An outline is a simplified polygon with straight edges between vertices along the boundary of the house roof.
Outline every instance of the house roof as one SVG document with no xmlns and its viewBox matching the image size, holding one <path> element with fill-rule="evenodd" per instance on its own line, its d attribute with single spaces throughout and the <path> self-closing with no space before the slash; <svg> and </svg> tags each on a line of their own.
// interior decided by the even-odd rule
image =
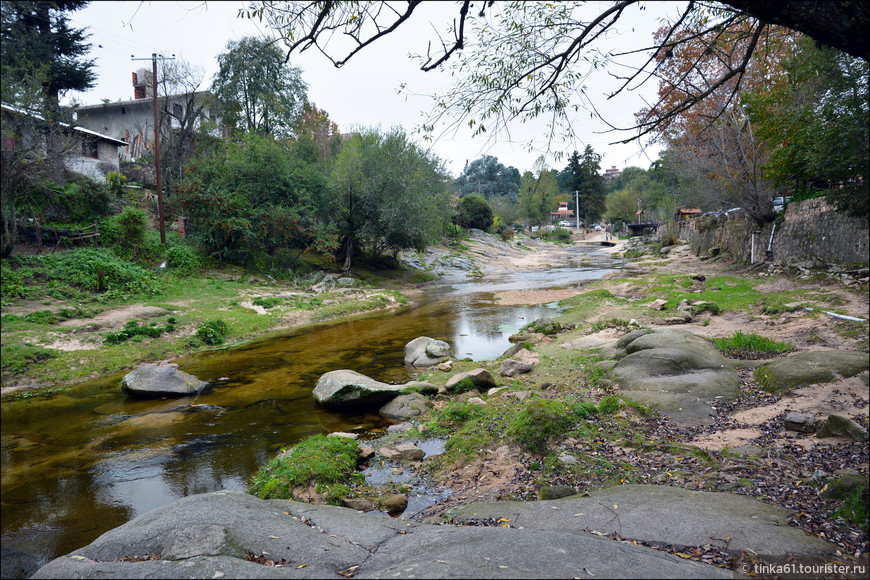
<svg viewBox="0 0 870 580">
<path fill-rule="evenodd" d="M 91 136 L 103 140 L 111 142 L 119 146 L 124 146 L 128 144 L 124 141 L 80 126 L 72 126 L 68 123 L 61 122 L 60 125 L 64 127 L 71 127 L 73 131 Z M 45 120 L 42 116 L 8 105 L 2 103 L 2 109 L 9 112 L 34 118 L 41 121 Z"/>
<path fill-rule="evenodd" d="M 127 107 L 134 106 L 142 106 L 153 107 L 153 98 L 145 98 L 133 99 L 87 105 L 81 105 L 77 107 L 77 112 L 85 112 L 110 109 L 123 106 Z M 191 93 L 183 93 L 176 95 L 169 95 L 169 99 L 185 98 Z M 204 96 L 212 93 L 206 90 L 204 91 L 197 91 L 192 94 L 195 96 Z M 159 99 L 167 98 L 164 96 L 160 96 Z"/>
</svg>

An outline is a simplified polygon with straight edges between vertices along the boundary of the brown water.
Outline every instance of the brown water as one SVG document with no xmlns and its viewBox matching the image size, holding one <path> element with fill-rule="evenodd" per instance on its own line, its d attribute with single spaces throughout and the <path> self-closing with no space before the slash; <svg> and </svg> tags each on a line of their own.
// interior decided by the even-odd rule
<svg viewBox="0 0 870 580">
<path fill-rule="evenodd" d="M 601 277 L 608 270 L 584 268 L 555 270 L 506 277 L 499 284 L 461 283 L 440 288 L 417 307 L 400 312 L 309 329 L 302 333 L 251 343 L 235 349 L 207 352 L 179 361 L 179 367 L 214 385 L 208 392 L 188 399 L 136 401 L 121 394 L 117 386 L 124 373 L 81 384 L 55 396 L 2 403 L 2 544 L 6 569 L 11 551 L 22 552 L 30 562 L 39 565 L 93 541 L 97 536 L 143 513 L 187 495 L 225 489 L 244 489 L 259 466 L 283 448 L 313 434 L 341 431 L 364 432 L 385 424 L 376 414 L 346 415 L 326 411 L 315 404 L 311 392 L 321 374 L 341 368 L 355 370 L 384 382 L 403 383 L 413 378 L 403 364 L 404 344 L 421 335 L 449 341 L 457 358 L 494 359 L 510 346 L 506 338 L 536 318 L 556 315 L 551 306 L 500 307 L 492 296 L 494 291 L 519 288 L 568 287 Z"/>
</svg>

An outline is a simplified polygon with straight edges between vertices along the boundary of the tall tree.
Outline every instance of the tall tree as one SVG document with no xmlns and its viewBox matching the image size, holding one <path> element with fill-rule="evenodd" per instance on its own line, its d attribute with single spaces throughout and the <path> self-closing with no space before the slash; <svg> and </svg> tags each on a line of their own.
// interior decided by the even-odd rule
<svg viewBox="0 0 870 580">
<path fill-rule="evenodd" d="M 88 35 L 84 29 L 75 29 L 70 26 L 68 14 L 84 8 L 89 2 L 76 0 L 31 2 L 19 0 L 5 1 L 0 4 L 1 21 L 0 30 L 0 43 L 2 50 L 2 74 L 20 78 L 27 76 L 33 77 L 39 67 L 46 67 L 40 76 L 42 91 L 51 104 L 56 108 L 60 96 L 68 90 L 84 91 L 94 86 L 96 75 L 93 69 L 96 61 L 83 58 L 89 51 Z"/>
<path fill-rule="evenodd" d="M 317 108 L 315 104 L 306 102 L 302 108 L 301 114 L 297 117 L 294 127 L 294 132 L 298 140 L 305 140 L 317 153 L 320 160 L 325 159 L 340 146 L 340 135 L 338 125 L 330 120 L 327 112 Z"/>
<path fill-rule="evenodd" d="M 212 89 L 223 106 L 223 113 L 225 120 L 240 130 L 263 134 L 290 135 L 295 122 L 306 100 L 307 85 L 302 81 L 300 68 L 286 65 L 282 51 L 271 41 L 254 37 L 246 37 L 239 41 L 229 40 L 225 52 L 218 55 L 219 69 L 213 80 Z"/>
<path fill-rule="evenodd" d="M 470 124 L 478 134 L 498 135 L 509 121 L 545 115 L 553 119 L 554 126 L 572 134 L 571 112 L 588 105 L 584 98 L 589 74 L 610 64 L 631 66 L 616 93 L 633 89 L 656 75 L 661 61 L 655 57 L 668 54 L 687 39 L 678 33 L 685 27 L 708 33 L 727 33 L 736 27 L 748 31 L 748 40 L 732 58 L 733 66 L 708 82 L 715 88 L 743 76 L 753 58 L 757 41 L 770 23 L 779 23 L 867 61 L 870 12 L 863 1 L 823 2 L 749 2 L 736 0 L 712 3 L 691 1 L 681 5 L 671 27 L 674 33 L 642 49 L 620 47 L 599 51 L 603 39 L 618 33 L 629 10 L 644 10 L 645 4 L 637 0 L 614 1 L 591 8 L 580 2 L 485 2 L 474 4 L 469 0 L 458 3 L 456 16 L 441 24 L 441 31 L 428 45 L 442 48 L 417 56 L 424 71 L 451 65 L 455 83 L 443 94 L 435 96 L 433 109 L 425 126 L 447 121 L 455 126 Z M 284 40 L 290 51 L 317 48 L 338 67 L 373 43 L 394 32 L 421 13 L 421 1 L 408 1 L 403 7 L 387 2 L 276 2 L 260 0 L 239 12 L 266 21 Z M 635 135 L 625 141 L 637 140 L 655 129 L 668 114 L 659 114 L 636 126 Z M 675 115 L 705 100 L 707 93 L 687 94 L 669 112 Z M 644 51 L 649 58 L 638 68 L 621 58 Z M 350 43 L 330 42 L 335 36 L 351 39 Z"/>
<path fill-rule="evenodd" d="M 545 159 L 542 155 L 536 161 L 534 167 L 534 173 L 527 171 L 522 175 L 522 182 L 518 192 L 520 208 L 531 224 L 540 224 L 550 221 L 551 214 L 556 208 L 555 200 L 558 194 L 558 184 L 555 175 L 546 164 Z"/>
<path fill-rule="evenodd" d="M 488 199 L 497 196 L 505 196 L 513 201 L 517 200 L 518 183 L 514 182 L 515 176 L 513 171 L 499 162 L 495 156 L 485 155 L 469 163 L 467 163 L 461 175 L 457 178 L 456 183 L 461 196 L 478 193 Z"/>
<path fill-rule="evenodd" d="M 204 139 L 207 134 L 217 132 L 217 128 L 210 116 L 218 106 L 212 94 L 200 89 L 205 78 L 204 68 L 180 58 L 172 60 L 162 60 L 158 66 L 158 101 L 161 112 L 161 125 L 160 130 L 162 175 L 166 183 L 171 186 L 181 178 L 182 168 L 195 154 L 195 145 L 198 132 Z"/>
<path fill-rule="evenodd" d="M 606 211 L 604 178 L 600 174 L 600 164 L 601 156 L 595 152 L 591 146 L 587 145 L 582 156 L 577 151 L 573 152 L 566 167 L 562 173 L 564 183 L 570 192 L 579 192 L 579 201 L 578 214 L 584 222 L 589 223 L 597 221 Z"/>
<path fill-rule="evenodd" d="M 446 183 L 442 162 L 413 143 L 401 129 L 396 128 L 385 134 L 375 130 L 366 130 L 352 135 L 343 145 L 336 159 L 331 175 L 332 191 L 329 213 L 341 235 L 345 270 L 350 269 L 355 253 L 367 252 L 371 260 L 389 251 L 396 252 L 412 248 L 420 250 L 440 235 L 448 219 L 449 205 L 445 197 Z"/>
</svg>

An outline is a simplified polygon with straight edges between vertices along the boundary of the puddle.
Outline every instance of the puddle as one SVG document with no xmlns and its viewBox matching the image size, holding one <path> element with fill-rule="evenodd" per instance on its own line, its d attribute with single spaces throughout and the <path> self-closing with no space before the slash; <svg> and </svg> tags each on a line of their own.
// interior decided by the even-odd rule
<svg viewBox="0 0 870 580">
<path fill-rule="evenodd" d="M 400 463 L 392 463 L 383 457 L 375 457 L 370 460 L 368 466 L 362 471 L 368 484 L 375 486 L 383 486 L 391 483 L 407 485 L 409 489 L 407 493 L 408 505 L 404 512 L 389 513 L 376 511 L 370 513 L 390 516 L 396 518 L 409 519 L 418 513 L 450 497 L 452 490 L 432 488 L 424 484 L 419 478 L 414 466 Z M 424 451 L 427 457 L 439 455 L 444 452 L 446 439 L 427 439 L 411 441 Z"/>
</svg>

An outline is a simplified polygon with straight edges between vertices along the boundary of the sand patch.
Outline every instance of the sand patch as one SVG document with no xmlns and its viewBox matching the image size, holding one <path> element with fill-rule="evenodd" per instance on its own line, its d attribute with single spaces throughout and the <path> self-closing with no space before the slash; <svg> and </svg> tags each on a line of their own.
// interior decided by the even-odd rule
<svg viewBox="0 0 870 580">
<path fill-rule="evenodd" d="M 545 304 L 569 298 L 581 293 L 583 291 L 576 289 L 562 289 L 560 290 L 514 290 L 499 292 L 495 293 L 495 299 L 498 300 L 500 305 L 530 305 Z"/>
<path fill-rule="evenodd" d="M 752 440 L 762 436 L 763 434 L 760 430 L 748 428 L 739 428 L 724 431 L 720 431 L 700 436 L 688 442 L 693 445 L 708 451 L 720 451 L 725 448 L 732 448 L 750 444 Z"/>
<path fill-rule="evenodd" d="M 786 411 L 790 411 L 822 415 L 835 414 L 844 415 L 867 414 L 870 410 L 867 401 L 870 396 L 870 390 L 859 375 L 844 380 L 801 388 L 790 392 L 774 404 L 754 408 L 736 413 L 734 417 L 738 422 L 753 425 L 760 425 Z"/>
</svg>

